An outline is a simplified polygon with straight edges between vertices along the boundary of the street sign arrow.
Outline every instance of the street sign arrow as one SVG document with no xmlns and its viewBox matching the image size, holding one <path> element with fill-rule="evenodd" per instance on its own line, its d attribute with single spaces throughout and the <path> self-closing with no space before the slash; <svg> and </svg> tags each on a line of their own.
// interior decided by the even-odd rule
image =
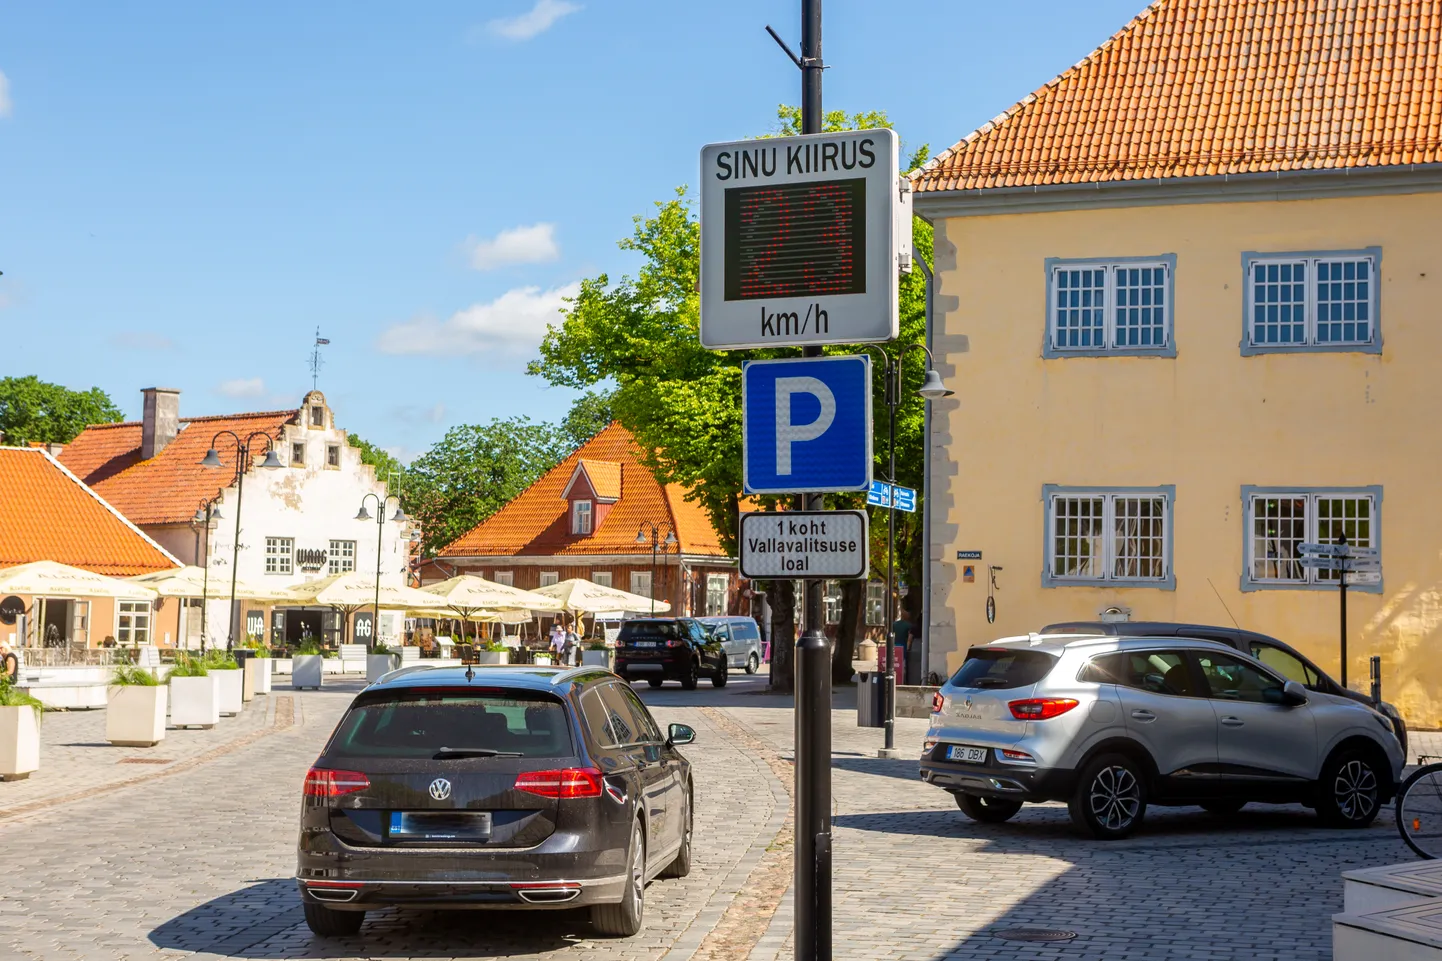
<svg viewBox="0 0 1442 961">
<path fill-rule="evenodd" d="M 1297 560 L 1301 567 L 1325 570 L 1363 571 L 1380 569 L 1380 562 L 1378 558 L 1326 557 L 1303 556 Z"/>
<path fill-rule="evenodd" d="M 867 500 L 868 506 L 889 507 L 891 503 L 891 486 L 881 481 L 873 481 L 868 491 Z"/>
<path fill-rule="evenodd" d="M 898 486 L 892 486 L 893 498 L 896 509 L 908 512 L 916 512 L 916 490 Z"/>
<path fill-rule="evenodd" d="M 1381 583 L 1381 575 L 1380 571 L 1353 571 L 1347 572 L 1343 575 L 1346 584 L 1351 585 L 1369 585 Z"/>
<path fill-rule="evenodd" d="M 1365 558 L 1381 556 L 1378 548 L 1359 547 L 1351 545 L 1331 544 L 1299 543 L 1297 549 L 1298 553 L 1321 556 Z"/>
</svg>

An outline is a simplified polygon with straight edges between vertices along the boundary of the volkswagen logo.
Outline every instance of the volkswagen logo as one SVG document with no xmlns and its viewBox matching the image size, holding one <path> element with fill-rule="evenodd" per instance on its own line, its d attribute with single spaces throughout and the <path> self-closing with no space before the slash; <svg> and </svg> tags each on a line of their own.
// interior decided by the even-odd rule
<svg viewBox="0 0 1442 961">
<path fill-rule="evenodd" d="M 443 778 L 437 778 L 429 784 L 428 793 L 432 798 L 439 801 L 449 799 L 452 788 L 451 782 L 447 779 Z"/>
</svg>

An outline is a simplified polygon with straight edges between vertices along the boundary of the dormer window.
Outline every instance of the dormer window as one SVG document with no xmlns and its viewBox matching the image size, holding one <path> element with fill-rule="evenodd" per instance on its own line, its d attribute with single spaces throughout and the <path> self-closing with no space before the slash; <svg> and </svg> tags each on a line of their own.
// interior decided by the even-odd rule
<svg viewBox="0 0 1442 961">
<path fill-rule="evenodd" d="M 321 428 L 325 427 L 325 408 L 321 405 L 317 404 L 310 407 L 310 427 Z"/>
<path fill-rule="evenodd" d="M 592 502 L 588 500 L 577 500 L 572 502 L 572 534 L 579 535 L 588 535 L 592 533 Z"/>
</svg>

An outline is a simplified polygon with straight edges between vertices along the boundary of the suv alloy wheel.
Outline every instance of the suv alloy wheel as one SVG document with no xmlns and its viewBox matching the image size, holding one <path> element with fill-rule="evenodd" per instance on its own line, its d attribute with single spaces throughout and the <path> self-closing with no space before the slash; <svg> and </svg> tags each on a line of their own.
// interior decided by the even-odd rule
<svg viewBox="0 0 1442 961">
<path fill-rule="evenodd" d="M 1141 824 L 1146 812 L 1146 777 L 1140 766 L 1126 756 L 1118 754 L 1105 754 L 1094 759 L 1085 766 L 1068 806 L 1072 820 L 1078 828 L 1101 840 L 1114 840 L 1128 837 Z"/>
<path fill-rule="evenodd" d="M 745 667 L 745 671 L 748 675 L 752 675 L 756 674 L 759 668 L 759 659 L 754 650 L 749 656 Z"/>
<path fill-rule="evenodd" d="M 684 690 L 696 690 L 698 683 L 697 654 L 693 652 L 690 657 L 681 680 L 681 685 Z"/>
<path fill-rule="evenodd" d="M 1318 786 L 1317 811 L 1320 818 L 1329 826 L 1355 828 L 1366 827 L 1377 817 L 1380 807 L 1380 787 L 1382 782 L 1376 762 L 1368 752 L 1353 748 L 1339 752 L 1324 766 Z"/>
</svg>

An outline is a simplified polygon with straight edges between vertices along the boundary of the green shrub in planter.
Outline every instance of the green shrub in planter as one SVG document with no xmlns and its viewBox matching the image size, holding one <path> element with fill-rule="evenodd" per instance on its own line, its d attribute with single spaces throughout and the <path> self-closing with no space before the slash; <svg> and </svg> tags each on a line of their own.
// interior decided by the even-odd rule
<svg viewBox="0 0 1442 961">
<path fill-rule="evenodd" d="M 169 677 L 203 677 L 209 674 L 206 660 L 186 654 L 177 657 Z"/>
<path fill-rule="evenodd" d="M 594 651 L 604 651 L 608 649 L 606 643 L 603 641 L 593 641 L 586 644 L 585 650 Z"/>
<path fill-rule="evenodd" d="M 150 669 L 132 665 L 121 665 L 114 668 L 112 673 L 111 684 L 119 686 L 159 686 L 160 681 Z"/>
<path fill-rule="evenodd" d="M 44 704 L 26 691 L 14 686 L 6 674 L 0 672 L 0 707 L 31 707 L 35 712 L 37 721 L 41 719 Z"/>
<path fill-rule="evenodd" d="M 494 641 L 487 644 L 481 649 L 488 652 L 497 653 L 509 650 L 504 644 L 498 641 Z"/>
<path fill-rule="evenodd" d="M 228 651 L 212 650 L 206 654 L 206 666 L 208 670 L 239 670 L 240 666 L 233 656 Z"/>
<path fill-rule="evenodd" d="M 370 651 L 370 654 L 378 656 L 394 655 L 399 653 L 399 652 L 383 642 L 377 642 Z"/>
<path fill-rule="evenodd" d="M 321 648 L 315 640 L 309 637 L 302 639 L 301 643 L 295 648 L 294 654 L 303 656 L 308 655 L 320 655 L 323 653 Z"/>
</svg>

